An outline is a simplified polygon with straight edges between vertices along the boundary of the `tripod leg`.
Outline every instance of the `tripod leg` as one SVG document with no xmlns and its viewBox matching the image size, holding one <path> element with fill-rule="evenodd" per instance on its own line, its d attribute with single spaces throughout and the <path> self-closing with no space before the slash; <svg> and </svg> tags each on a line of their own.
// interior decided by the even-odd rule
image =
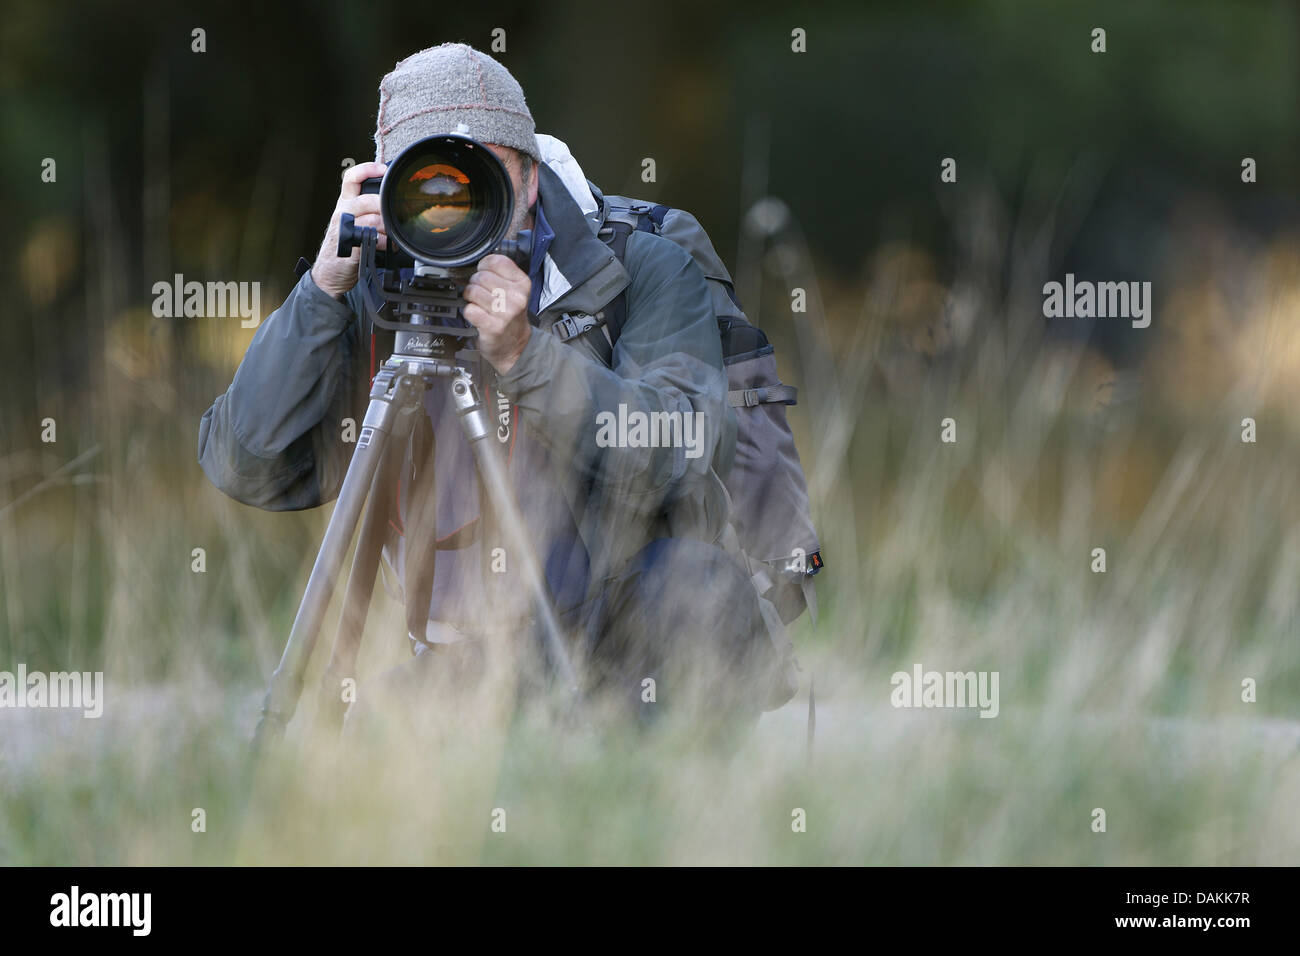
<svg viewBox="0 0 1300 956">
<path fill-rule="evenodd" d="M 563 641 L 561 628 L 553 607 L 550 594 L 533 547 L 525 531 L 522 516 L 508 481 L 504 466 L 492 443 L 485 440 L 490 428 L 485 409 L 467 373 L 463 373 L 452 380 L 453 401 L 472 449 L 489 498 L 513 559 L 519 563 L 538 619 L 547 652 L 564 686 L 575 696 L 578 691 L 578 680 Z"/>
<path fill-rule="evenodd" d="M 326 731 L 338 733 L 347 707 L 341 692 L 343 679 L 356 677 L 355 666 L 373 593 L 383 544 L 391 512 L 390 495 L 395 486 L 397 472 L 401 465 L 400 436 L 395 435 L 388 440 L 375 476 L 359 534 L 353 565 L 349 575 L 346 595 L 329 663 L 321 679 L 318 702 L 317 719 Z"/>
<path fill-rule="evenodd" d="M 437 558 L 437 501 L 435 475 L 436 439 L 428 419 L 415 423 L 412 443 L 415 474 L 408 497 L 408 515 L 403 588 L 406 606 L 405 616 L 408 634 L 422 641 L 426 636 Z"/>
<path fill-rule="evenodd" d="M 380 460 L 386 447 L 396 414 L 402 407 L 420 402 L 413 386 L 400 378 L 393 396 L 386 395 L 386 381 L 377 379 L 358 442 L 345 477 L 279 665 L 273 674 L 253 740 L 255 750 L 280 737 L 296 709 L 300 696 L 305 669 L 315 645 L 323 618 Z"/>
</svg>

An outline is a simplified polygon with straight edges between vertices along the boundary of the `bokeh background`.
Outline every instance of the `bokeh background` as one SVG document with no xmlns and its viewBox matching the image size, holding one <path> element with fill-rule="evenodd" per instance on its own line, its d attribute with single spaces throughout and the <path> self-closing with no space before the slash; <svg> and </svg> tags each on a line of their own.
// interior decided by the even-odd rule
<svg viewBox="0 0 1300 956">
<path fill-rule="evenodd" d="M 6 3 L 0 35 L 0 164 L 7 217 L 0 277 L 0 670 L 105 670 L 110 696 L 100 722 L 55 712 L 0 711 L 0 863 L 338 861 L 1294 864 L 1300 847 L 1300 632 L 1300 411 L 1300 9 L 1280 0 L 1053 3 L 599 3 L 574 0 L 466 5 L 329 3 Z M 308 780 L 381 780 L 327 763 L 282 776 L 270 802 L 309 808 L 248 837 L 244 746 L 301 593 L 328 513 L 266 514 L 222 498 L 195 463 L 199 416 L 228 383 L 252 333 L 235 318 L 154 319 L 151 288 L 157 280 L 260 281 L 263 319 L 291 287 L 294 261 L 317 250 L 345 159 L 370 159 L 379 77 L 409 52 L 451 39 L 488 49 L 496 27 L 541 130 L 560 137 L 602 188 L 692 210 L 735 274 L 743 307 L 777 344 L 784 378 L 801 389 L 794 421 L 826 553 L 818 626 L 802 621 L 795 636 L 820 705 L 812 758 L 806 751 L 807 688 L 730 761 L 675 740 L 611 750 L 531 725 L 442 760 L 439 780 L 477 781 L 446 796 L 447 815 L 396 836 L 394 806 L 336 802 Z M 1000 672 L 1001 716 L 890 708 L 890 673 L 924 668 Z M 1083 279 L 1153 283 L 1153 323 L 1043 319 L 1041 286 L 1069 272 Z M 368 630 L 366 674 L 403 659 L 401 617 L 381 601 Z M 510 839 L 482 840 L 490 806 L 516 810 Z M 412 773 L 369 789 L 426 793 L 435 781 Z M 808 833 L 790 832 L 791 807 L 808 810 Z M 957 183 L 940 183 L 942 158 L 957 159 Z M 1090 572 L 1092 548 L 1107 548 L 1107 573 Z M 208 833 L 191 831 L 192 808 L 208 810 Z M 938 441 L 945 417 L 957 421 L 957 444 Z M 791 289 L 806 289 L 809 311 L 791 312 Z M 1258 182 L 1242 183 L 1242 158 L 1257 161 Z M 807 30 L 807 53 L 791 52 L 793 28 Z M 1091 52 L 1093 27 L 1107 30 L 1107 52 Z M 1257 443 L 1241 442 L 1244 417 L 1257 421 Z M 657 181 L 641 181 L 642 158 L 656 159 Z M 1107 810 L 1108 832 L 1092 832 L 1093 809 Z M 56 419 L 57 442 L 40 441 L 44 418 Z M 206 549 L 206 573 L 190 570 L 194 547 Z M 206 53 L 191 52 L 193 28 L 206 30 Z M 41 182 L 44 158 L 57 160 L 57 181 Z"/>
</svg>

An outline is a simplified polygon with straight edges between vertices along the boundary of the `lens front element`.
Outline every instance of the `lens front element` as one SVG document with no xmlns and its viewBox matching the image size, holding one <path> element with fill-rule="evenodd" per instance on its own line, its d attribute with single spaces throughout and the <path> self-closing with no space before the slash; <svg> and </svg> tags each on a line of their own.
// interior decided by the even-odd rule
<svg viewBox="0 0 1300 956">
<path fill-rule="evenodd" d="M 426 138 L 408 147 L 388 169 L 381 191 L 381 205 L 389 235 L 411 256 L 434 265 L 452 267 L 470 264 L 497 248 L 513 217 L 513 194 L 508 177 L 496 156 L 485 146 L 465 137 L 449 135 Z"/>
</svg>

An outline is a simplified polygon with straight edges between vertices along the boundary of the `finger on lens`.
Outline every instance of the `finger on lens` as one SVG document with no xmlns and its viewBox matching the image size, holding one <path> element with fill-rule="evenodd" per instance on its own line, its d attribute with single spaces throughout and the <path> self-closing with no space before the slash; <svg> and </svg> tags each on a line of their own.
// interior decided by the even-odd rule
<svg viewBox="0 0 1300 956">
<path fill-rule="evenodd" d="M 386 165 L 374 162 L 366 162 L 352 166 L 344 173 L 340 195 L 345 198 L 355 197 L 360 194 L 361 184 L 364 180 L 372 178 L 381 178 L 386 170 Z"/>
<path fill-rule="evenodd" d="M 492 253 L 479 260 L 478 267 L 481 271 L 494 273 L 498 277 L 513 279 L 522 271 L 516 263 L 508 257 L 499 253 Z"/>
<path fill-rule="evenodd" d="M 372 194 L 353 196 L 342 204 L 342 211 L 351 213 L 358 218 L 367 214 L 380 214 L 380 196 Z"/>
</svg>

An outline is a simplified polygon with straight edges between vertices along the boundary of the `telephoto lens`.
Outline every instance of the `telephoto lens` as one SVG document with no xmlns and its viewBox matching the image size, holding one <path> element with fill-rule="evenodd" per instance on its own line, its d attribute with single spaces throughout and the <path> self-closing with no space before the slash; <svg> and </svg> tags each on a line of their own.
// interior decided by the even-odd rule
<svg viewBox="0 0 1300 956">
<path fill-rule="evenodd" d="M 451 134 L 428 137 L 411 144 L 390 164 L 380 188 L 381 210 L 389 239 L 418 262 L 444 269 L 463 268 L 494 251 L 505 237 L 513 218 L 514 195 L 505 167 L 490 149 L 469 137 Z"/>
</svg>

